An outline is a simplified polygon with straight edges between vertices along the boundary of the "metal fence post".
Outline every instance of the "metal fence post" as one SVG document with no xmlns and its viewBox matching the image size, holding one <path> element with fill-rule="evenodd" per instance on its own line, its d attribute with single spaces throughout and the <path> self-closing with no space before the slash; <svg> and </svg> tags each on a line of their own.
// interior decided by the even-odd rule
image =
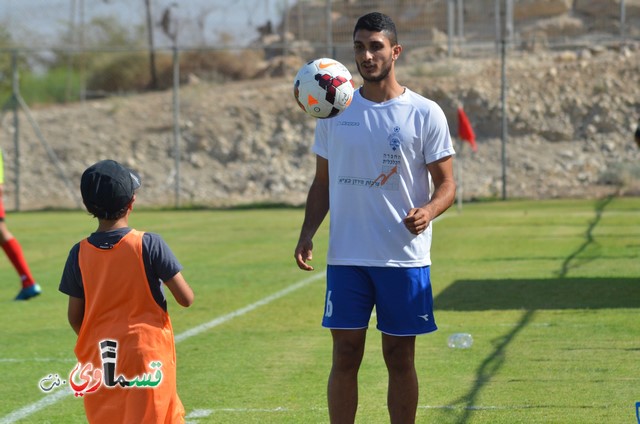
<svg viewBox="0 0 640 424">
<path fill-rule="evenodd" d="M 290 27 L 289 18 L 290 18 L 289 14 L 290 10 L 289 5 L 289 0 L 285 0 L 285 5 L 282 18 L 283 20 L 281 40 L 282 44 L 283 51 L 283 55 L 288 58 L 289 54 L 289 46 L 287 34 L 288 34 L 290 30 L 289 25 Z M 298 36 L 301 37 L 302 35 L 302 24 L 298 28 L 300 32 Z M 297 4 L 298 13 L 300 16 L 300 8 L 302 7 L 300 3 Z"/>
<path fill-rule="evenodd" d="M 507 166 L 506 168 L 507 157 L 506 150 L 508 134 L 507 125 L 508 121 L 507 116 L 507 88 L 506 65 L 506 49 L 508 41 L 507 39 L 503 37 L 501 47 L 501 106 L 502 124 L 501 147 L 502 177 L 502 200 L 507 200 Z"/>
<path fill-rule="evenodd" d="M 452 44 L 455 33 L 455 10 L 454 12 L 455 4 L 455 0 L 447 0 L 447 24 L 448 46 L 448 57 L 452 57 L 453 53 L 453 48 Z"/>
<path fill-rule="evenodd" d="M 327 30 L 327 57 L 331 58 L 334 56 L 333 41 L 333 34 L 332 11 L 332 0 L 326 0 L 326 8 Z"/>
<path fill-rule="evenodd" d="M 623 42 L 627 41 L 626 40 L 626 9 L 625 0 L 621 0 L 620 5 L 620 35 Z"/>
<path fill-rule="evenodd" d="M 17 50 L 12 50 L 11 55 L 12 77 L 12 95 L 11 97 L 13 113 L 14 137 L 14 143 L 15 155 L 14 159 L 15 187 L 15 207 L 16 211 L 20 211 L 20 190 L 21 186 L 20 171 L 20 150 L 19 135 L 20 129 L 18 108 L 19 106 L 17 97 L 19 92 L 19 77 L 17 63 Z"/>
<path fill-rule="evenodd" d="M 464 38 L 464 0 L 457 0 L 457 28 L 458 42 L 461 44 Z"/>
<path fill-rule="evenodd" d="M 180 76 L 179 67 L 179 53 L 177 43 L 174 43 L 173 48 L 173 130 L 174 144 L 175 166 L 175 207 L 180 209 L 180 193 L 181 189 L 180 184 L 180 160 L 181 156 L 180 143 L 179 100 L 179 80 Z"/>
<path fill-rule="evenodd" d="M 505 13 L 505 29 L 508 43 L 513 43 L 514 39 L 514 11 L 513 0 L 506 0 Z"/>
</svg>

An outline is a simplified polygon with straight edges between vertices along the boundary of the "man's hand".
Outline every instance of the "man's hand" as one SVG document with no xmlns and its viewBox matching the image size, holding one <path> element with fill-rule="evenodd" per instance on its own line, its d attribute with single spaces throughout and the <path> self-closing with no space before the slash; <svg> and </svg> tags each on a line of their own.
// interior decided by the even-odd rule
<svg viewBox="0 0 640 424">
<path fill-rule="evenodd" d="M 298 266 L 301 270 L 310 271 L 315 270 L 311 265 L 307 264 L 307 261 L 311 261 L 312 259 L 313 242 L 310 240 L 300 240 L 297 245 L 295 250 L 294 257 Z"/>
<path fill-rule="evenodd" d="M 423 208 L 412 208 L 408 213 L 403 222 L 406 228 L 413 234 L 417 235 L 422 233 L 428 226 L 430 222 L 430 218 L 427 213 Z"/>
</svg>

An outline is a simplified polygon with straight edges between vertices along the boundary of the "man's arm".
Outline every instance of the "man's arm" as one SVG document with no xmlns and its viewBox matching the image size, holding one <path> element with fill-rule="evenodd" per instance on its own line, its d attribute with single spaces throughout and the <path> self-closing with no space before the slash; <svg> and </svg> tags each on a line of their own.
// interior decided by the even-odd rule
<svg viewBox="0 0 640 424">
<path fill-rule="evenodd" d="M 313 242 L 312 241 L 314 235 L 329 211 L 329 181 L 328 160 L 317 155 L 316 158 L 316 173 L 307 197 L 305 212 L 305 216 L 298 243 L 295 249 L 294 256 L 300 269 L 308 271 L 314 270 L 312 266 L 306 263 L 312 259 Z"/>
<path fill-rule="evenodd" d="M 453 204 L 455 197 L 456 186 L 453 174 L 453 157 L 449 156 L 426 165 L 434 183 L 434 192 L 429 202 L 421 207 L 411 209 L 405 218 L 404 223 L 407 229 L 412 233 L 417 235 L 423 232 L 428 226 L 430 222 L 449 208 Z"/>
</svg>

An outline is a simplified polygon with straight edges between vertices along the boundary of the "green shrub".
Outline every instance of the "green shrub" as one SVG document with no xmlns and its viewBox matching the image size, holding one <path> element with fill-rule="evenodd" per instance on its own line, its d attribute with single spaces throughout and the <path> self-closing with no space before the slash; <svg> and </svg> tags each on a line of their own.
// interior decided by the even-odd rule
<svg viewBox="0 0 640 424">
<path fill-rule="evenodd" d="M 65 68 L 57 68 L 49 71 L 45 74 L 24 73 L 20 75 L 20 93 L 28 105 L 40 104 L 61 103 L 78 100 L 80 89 L 80 77 L 77 72 L 71 71 Z"/>
</svg>

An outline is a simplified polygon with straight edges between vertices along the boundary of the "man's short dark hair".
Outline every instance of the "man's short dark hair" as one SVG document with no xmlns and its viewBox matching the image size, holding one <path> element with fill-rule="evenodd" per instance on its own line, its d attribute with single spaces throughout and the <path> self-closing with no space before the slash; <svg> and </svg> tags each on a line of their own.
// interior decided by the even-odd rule
<svg viewBox="0 0 640 424">
<path fill-rule="evenodd" d="M 389 39 L 392 47 L 398 44 L 397 39 L 397 32 L 396 27 L 392 19 L 388 16 L 379 12 L 372 12 L 359 18 L 355 26 L 353 33 L 353 37 L 355 40 L 355 35 L 357 31 L 362 29 L 374 32 L 384 32 Z"/>
</svg>

